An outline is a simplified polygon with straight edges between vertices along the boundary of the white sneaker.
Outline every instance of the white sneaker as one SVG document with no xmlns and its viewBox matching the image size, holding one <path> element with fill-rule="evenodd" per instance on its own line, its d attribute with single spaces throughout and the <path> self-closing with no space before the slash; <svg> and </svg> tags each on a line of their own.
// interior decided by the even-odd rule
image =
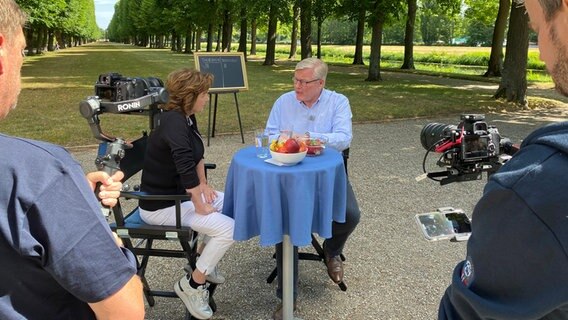
<svg viewBox="0 0 568 320">
<path fill-rule="evenodd" d="M 187 276 L 183 276 L 174 286 L 174 289 L 177 295 L 183 302 L 186 307 L 192 316 L 198 319 L 207 319 L 212 318 L 213 312 L 209 305 L 209 294 L 206 284 L 200 286 L 196 289 L 191 288 Z"/>
<path fill-rule="evenodd" d="M 225 278 L 219 271 L 218 265 L 217 264 L 209 275 L 207 275 L 206 280 L 207 281 L 214 284 L 221 284 L 225 282 L 226 280 Z M 192 270 L 191 265 L 187 264 L 184 268 L 184 269 L 188 274 L 192 274 L 193 272 L 193 268 Z"/>
</svg>

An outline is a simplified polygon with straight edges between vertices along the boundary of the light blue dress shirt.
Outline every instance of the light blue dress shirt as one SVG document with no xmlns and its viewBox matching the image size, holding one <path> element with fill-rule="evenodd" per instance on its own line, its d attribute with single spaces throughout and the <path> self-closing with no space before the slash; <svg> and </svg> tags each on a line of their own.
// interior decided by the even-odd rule
<svg viewBox="0 0 568 320">
<path fill-rule="evenodd" d="M 294 90 L 284 94 L 275 101 L 269 116 L 266 127 L 267 132 L 270 134 L 271 140 L 277 138 L 281 130 L 291 130 L 295 133 L 300 135 L 309 132 L 310 136 L 315 138 L 324 137 L 328 139 L 327 146 L 335 149 L 341 151 L 349 147 L 352 139 L 352 115 L 349 102 L 345 96 L 334 91 L 323 89 L 319 98 L 313 106 L 309 108 L 302 102 L 297 100 Z"/>
</svg>

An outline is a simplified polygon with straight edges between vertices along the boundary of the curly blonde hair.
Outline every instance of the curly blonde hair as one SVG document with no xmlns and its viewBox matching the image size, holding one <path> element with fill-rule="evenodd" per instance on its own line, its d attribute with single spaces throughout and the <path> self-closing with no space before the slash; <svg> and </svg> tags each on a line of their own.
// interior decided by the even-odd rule
<svg viewBox="0 0 568 320">
<path fill-rule="evenodd" d="M 168 101 L 165 105 L 163 109 L 168 110 L 173 110 L 181 112 L 187 115 L 191 114 L 196 101 L 199 95 L 200 94 L 208 91 L 213 82 L 213 74 L 203 73 L 196 70 L 188 68 L 184 68 L 171 72 L 168 76 L 166 83 L 166 89 L 169 95 Z"/>
</svg>

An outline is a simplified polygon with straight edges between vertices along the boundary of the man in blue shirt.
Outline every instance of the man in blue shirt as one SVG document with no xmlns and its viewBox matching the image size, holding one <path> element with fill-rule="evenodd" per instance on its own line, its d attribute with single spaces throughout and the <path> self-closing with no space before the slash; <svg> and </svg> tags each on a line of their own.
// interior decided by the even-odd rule
<svg viewBox="0 0 568 320">
<path fill-rule="evenodd" d="M 318 58 L 308 58 L 301 61 L 296 65 L 293 79 L 294 91 L 285 93 L 276 100 L 273 106 L 267 122 L 266 129 L 271 136 L 277 136 L 281 130 L 290 130 L 296 134 L 308 136 L 312 138 L 323 138 L 327 140 L 326 147 L 331 147 L 341 152 L 349 148 L 352 138 L 352 115 L 348 99 L 343 95 L 325 88 L 326 78 L 328 70 L 327 64 Z M 343 265 L 340 256 L 348 238 L 360 221 L 360 211 L 351 184 L 347 181 L 347 206 L 345 223 L 332 222 L 332 237 L 324 242 L 323 246 L 328 274 L 334 282 L 339 283 L 343 281 Z M 277 296 L 282 299 L 282 245 L 278 244 L 277 249 L 278 282 Z M 294 248 L 294 300 L 296 302 L 298 278 L 298 255 L 297 248 Z M 281 304 L 274 313 L 273 319 L 282 319 L 282 309 Z"/>
<path fill-rule="evenodd" d="M 102 182 L 100 195 L 105 205 L 115 205 L 122 173 L 117 173 L 111 178 L 104 172 L 90 173 L 85 180 L 82 168 L 64 148 L 47 143 L 0 134 L 0 256 L 2 260 L 0 276 L 0 319 L 144 319 L 144 306 L 141 281 L 136 274 L 136 262 L 133 254 L 118 245 L 102 215 L 93 191 L 96 182 Z M 10 110 L 15 108 L 21 86 L 20 74 L 25 46 L 25 39 L 22 29 L 27 17 L 13 0 L 0 0 L 0 120 L 6 117 Z"/>
</svg>

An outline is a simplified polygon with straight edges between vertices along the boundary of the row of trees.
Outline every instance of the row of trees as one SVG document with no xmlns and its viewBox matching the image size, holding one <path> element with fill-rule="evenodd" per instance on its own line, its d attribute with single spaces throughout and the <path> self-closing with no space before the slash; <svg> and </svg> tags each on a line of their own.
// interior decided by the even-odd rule
<svg viewBox="0 0 568 320">
<path fill-rule="evenodd" d="M 425 21 L 434 12 L 444 11 L 450 17 L 464 14 L 470 17 L 483 17 L 477 26 L 471 23 L 472 30 L 479 29 L 479 25 L 488 25 L 493 21 L 491 55 L 486 76 L 503 76 L 501 86 L 495 97 L 505 97 L 509 100 L 526 104 L 526 66 L 528 47 L 528 24 L 524 8 L 511 5 L 511 0 L 501 0 L 488 6 L 485 0 L 446 0 L 356 0 L 152 0 L 119 0 L 115 7 L 115 13 L 107 31 L 110 40 L 152 47 L 164 47 L 171 44 L 172 50 L 189 52 L 201 47 L 201 39 L 206 39 L 206 51 L 213 51 L 214 38 L 218 40 L 215 50 L 230 51 L 234 27 L 238 29 L 239 39 L 238 51 L 247 53 L 247 45 L 250 38 L 250 54 L 256 54 L 257 31 L 265 33 L 267 46 L 264 65 L 275 64 L 275 47 L 279 23 L 288 26 L 290 43 L 289 57 L 294 58 L 299 48 L 302 58 L 312 56 L 312 42 L 316 47 L 316 56 L 321 57 L 322 28 L 323 22 L 331 17 L 343 19 L 357 23 L 354 39 L 355 48 L 353 64 L 363 64 L 363 39 L 365 32 L 370 32 L 370 54 L 367 81 L 381 80 L 380 59 L 385 27 L 403 20 L 405 24 L 404 40 L 405 56 L 402 68 L 413 69 L 413 49 L 417 12 L 429 13 L 422 16 L 422 38 L 428 38 L 429 31 L 423 28 L 432 24 Z M 503 58 L 503 44 L 510 14 L 507 57 Z M 452 37 L 452 24 L 442 24 Z"/>
<path fill-rule="evenodd" d="M 62 48 L 79 45 L 86 42 L 94 40 L 100 37 L 101 31 L 96 24 L 95 13 L 94 0 L 15 0 L 28 15 L 28 23 L 25 30 L 28 54 L 39 54 L 46 50 L 52 51 L 58 48 Z"/>
</svg>

